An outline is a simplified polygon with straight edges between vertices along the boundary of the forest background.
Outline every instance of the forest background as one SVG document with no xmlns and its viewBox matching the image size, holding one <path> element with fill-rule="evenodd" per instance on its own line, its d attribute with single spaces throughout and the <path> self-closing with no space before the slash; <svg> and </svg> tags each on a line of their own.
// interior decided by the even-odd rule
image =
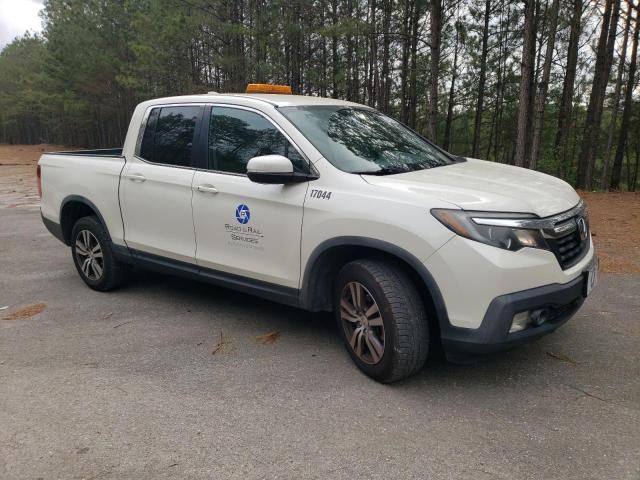
<svg viewBox="0 0 640 480">
<path fill-rule="evenodd" d="M 556 175 L 584 190 L 637 190 L 640 161 L 640 96 L 637 72 L 640 0 L 48 0 L 41 12 L 43 31 L 18 37 L 0 51 L 0 143 L 19 144 L 50 143 L 94 148 L 120 146 L 127 131 L 129 116 L 138 102 L 155 97 L 209 92 L 242 92 L 249 82 L 290 84 L 294 93 L 338 98 L 370 105 L 402 121 L 452 153 L 527 167 Z"/>
</svg>

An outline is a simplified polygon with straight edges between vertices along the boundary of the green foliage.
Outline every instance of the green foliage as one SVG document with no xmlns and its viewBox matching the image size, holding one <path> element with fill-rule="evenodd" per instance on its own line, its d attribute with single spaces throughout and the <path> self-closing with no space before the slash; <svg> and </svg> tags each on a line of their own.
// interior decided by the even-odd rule
<svg viewBox="0 0 640 480">
<path fill-rule="evenodd" d="M 242 92 L 248 82 L 288 83 L 296 93 L 330 96 L 364 103 L 394 115 L 420 131 L 424 131 L 429 113 L 428 96 L 430 85 L 430 2 L 426 0 L 399 2 L 379 0 L 45 0 L 44 17 L 45 29 L 41 37 L 26 36 L 11 43 L 0 54 L 0 142 L 50 142 L 97 147 L 121 144 L 132 111 L 138 102 L 151 98 L 211 91 Z M 440 62 L 437 129 L 440 140 L 448 127 L 451 132 L 449 149 L 456 154 L 469 155 L 472 148 L 484 25 L 485 1 L 445 1 L 443 7 Z M 523 17 L 522 1 L 491 0 L 484 98 L 478 156 L 501 162 L 512 162 L 518 106 Z M 593 53 L 591 43 L 602 12 L 588 7 L 583 16 L 575 96 L 566 158 L 559 159 L 554 146 L 565 71 L 572 2 L 562 2 L 547 100 L 538 169 L 573 180 L 593 72 Z M 536 44 L 539 75 L 546 39 L 546 3 L 540 0 Z M 628 159 L 637 158 L 638 142 L 630 135 Z M 631 118 L 631 130 L 638 132 L 637 105 Z M 603 129 L 609 124 L 611 107 L 606 104 Z M 459 55 L 456 71 L 453 67 L 455 48 Z M 455 74 L 453 96 L 449 91 Z M 627 159 L 631 174 L 635 166 Z"/>
<path fill-rule="evenodd" d="M 46 134 L 45 130 L 48 126 L 47 118 L 55 112 L 59 103 L 56 98 L 49 98 L 46 87 L 50 79 L 43 69 L 47 56 L 45 44 L 42 38 L 27 35 L 7 46 L 0 56 L 0 137 L 6 142 L 13 143 L 21 141 L 37 142 Z"/>
</svg>

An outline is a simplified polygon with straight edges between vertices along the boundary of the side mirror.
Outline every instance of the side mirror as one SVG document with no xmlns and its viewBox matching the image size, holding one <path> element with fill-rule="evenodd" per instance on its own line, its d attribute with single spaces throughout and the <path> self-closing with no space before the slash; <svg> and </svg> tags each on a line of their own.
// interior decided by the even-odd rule
<svg viewBox="0 0 640 480">
<path fill-rule="evenodd" d="M 250 180 L 257 183 L 268 184 L 283 184 L 304 182 L 310 179 L 308 175 L 304 174 L 295 173 L 292 162 L 287 158 L 281 155 L 266 155 L 251 158 L 247 165 L 247 175 Z"/>
</svg>

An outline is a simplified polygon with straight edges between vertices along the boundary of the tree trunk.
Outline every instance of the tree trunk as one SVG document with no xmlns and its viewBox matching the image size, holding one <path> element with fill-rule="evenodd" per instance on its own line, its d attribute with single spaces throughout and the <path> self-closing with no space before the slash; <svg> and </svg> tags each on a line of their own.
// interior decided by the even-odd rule
<svg viewBox="0 0 640 480">
<path fill-rule="evenodd" d="M 410 42 L 409 33 L 411 13 L 410 12 L 411 4 L 410 0 L 405 0 L 404 5 L 402 36 L 402 46 L 401 69 L 400 80 L 401 84 L 400 95 L 400 121 L 406 124 L 408 120 L 408 100 L 407 95 L 409 75 L 409 62 Z"/>
<path fill-rule="evenodd" d="M 328 82 L 327 69 L 328 53 L 326 36 L 323 35 L 322 38 L 321 58 L 322 72 L 322 77 L 320 87 L 320 94 L 323 98 L 327 96 L 327 90 Z M 324 29 L 326 22 L 326 5 L 323 1 L 322 5 L 321 24 Z"/>
<path fill-rule="evenodd" d="M 636 140 L 635 153 L 635 166 L 634 171 L 628 183 L 628 191 L 635 192 L 637 188 L 637 184 L 640 167 L 640 141 Z M 640 131 L 639 134 L 637 138 L 640 137 Z"/>
<path fill-rule="evenodd" d="M 560 107 L 558 118 L 557 131 L 554 146 L 554 158 L 555 162 L 558 167 L 558 173 L 563 179 L 567 177 L 567 148 L 570 130 L 570 126 L 573 108 L 573 99 L 577 65 L 582 12 L 583 4 L 583 0 L 573 0 L 573 10 L 570 27 L 570 34 L 567 55 L 567 62 Z"/>
<path fill-rule="evenodd" d="M 613 105 L 608 131 L 603 168 L 600 184 L 600 189 L 607 189 L 609 181 L 609 170 L 612 148 L 613 150 L 613 138 L 617 123 L 617 117 L 619 110 L 619 106 L 624 73 L 626 61 L 626 56 L 631 23 L 633 15 L 633 5 L 631 0 L 627 0 L 628 4 L 627 20 L 626 20 L 622 44 L 622 48 L 619 59 L 617 76 L 614 94 Z"/>
<path fill-rule="evenodd" d="M 338 23 L 338 17 L 337 12 L 338 4 L 338 0 L 331 0 L 332 26 L 333 26 L 332 37 L 332 98 L 338 98 L 339 94 L 338 79 L 339 72 L 338 57 L 338 38 L 335 29 Z"/>
<path fill-rule="evenodd" d="M 529 168 L 536 169 L 539 156 L 542 137 L 542 132 L 544 124 L 544 111 L 554 49 L 559 7 L 559 0 L 553 0 L 549 15 L 549 26 L 548 37 L 542 76 L 538 88 L 536 99 L 535 115 L 534 120 L 532 146 Z"/>
<path fill-rule="evenodd" d="M 353 84 L 353 37 L 351 33 L 351 28 L 349 25 L 349 29 L 346 34 L 346 79 L 346 99 L 349 101 L 354 101 Z M 347 6 L 346 17 L 350 19 L 353 15 L 353 4 L 352 0 L 347 0 L 346 3 Z"/>
<path fill-rule="evenodd" d="M 367 87 L 368 105 L 375 108 L 376 102 L 376 96 L 378 87 L 377 82 L 377 36 L 376 13 L 376 0 L 370 0 L 370 5 L 369 56 L 369 74 L 367 82 Z"/>
<path fill-rule="evenodd" d="M 535 56 L 535 0 L 525 0 L 525 22 L 523 36 L 523 45 L 521 65 L 521 72 L 517 128 L 514 158 L 515 165 L 522 167 L 527 165 L 527 142 L 530 111 L 531 79 L 533 71 Z"/>
<path fill-rule="evenodd" d="M 392 12 L 392 0 L 383 0 L 383 51 L 380 95 L 379 108 L 385 113 L 389 112 L 391 83 L 390 72 L 390 43 L 391 41 L 390 28 Z"/>
<path fill-rule="evenodd" d="M 438 103 L 438 83 L 439 77 L 440 55 L 442 20 L 442 7 L 441 0 L 432 0 L 431 3 L 430 39 L 431 43 L 430 48 L 431 55 L 430 62 L 430 81 L 429 102 L 426 129 L 426 135 L 432 142 L 437 142 Z"/>
<path fill-rule="evenodd" d="M 419 28 L 420 8 L 419 10 L 420 2 L 415 1 L 413 7 L 413 12 L 411 24 L 411 51 L 410 74 L 409 101 L 409 111 L 408 124 L 411 128 L 415 128 L 417 115 L 417 48 Z"/>
<path fill-rule="evenodd" d="M 582 146 L 578 164 L 577 181 L 577 188 L 590 190 L 592 186 L 592 174 L 599 143 L 602 111 L 611 65 L 619 12 L 620 0 L 607 0 L 596 55 L 596 61 L 593 84 L 586 118 Z"/>
<path fill-rule="evenodd" d="M 485 4 L 484 23 L 480 69 L 478 83 L 478 89 L 475 115 L 473 140 L 471 157 L 477 158 L 479 149 L 481 132 L 482 115 L 484 101 L 486 77 L 487 58 L 488 50 L 489 24 L 490 16 L 491 0 L 486 0 Z"/>
<path fill-rule="evenodd" d="M 454 51 L 454 57 L 449 94 L 447 110 L 447 114 L 445 126 L 445 130 L 443 144 L 443 150 L 449 150 L 450 145 L 451 133 L 453 110 L 455 98 L 455 84 L 457 77 L 459 41 L 459 30 L 460 26 L 458 22 L 456 22 L 456 31 Z"/>
<path fill-rule="evenodd" d="M 355 52 L 353 64 L 353 86 L 354 94 L 353 98 L 356 103 L 362 103 L 360 76 L 361 43 L 362 39 L 361 30 L 360 32 L 361 25 L 359 22 L 356 26 L 356 33 L 354 41 L 354 52 Z M 355 10 L 355 15 L 358 19 L 362 18 L 361 3 L 357 0 Z M 308 31 L 312 31 L 311 26 Z"/>
<path fill-rule="evenodd" d="M 302 53 L 302 39 L 301 24 L 302 20 L 300 6 L 300 2 L 294 2 L 291 6 L 291 23 L 288 29 L 291 33 L 291 37 L 290 41 L 292 50 L 291 55 L 291 85 L 294 94 L 302 94 L 302 66 L 303 62 Z"/>
<path fill-rule="evenodd" d="M 638 43 L 640 31 L 640 2 L 638 2 L 632 45 L 632 49 L 631 58 L 625 91 L 624 106 L 615 157 L 612 170 L 610 190 L 619 190 L 622 170 L 622 166 L 625 148 L 628 136 L 628 132 L 631 115 L 631 111 L 633 107 L 633 91 L 635 83 L 635 76 L 637 64 Z"/>
<path fill-rule="evenodd" d="M 499 40 L 498 63 L 498 69 L 496 77 L 496 94 L 489 138 L 489 144 L 487 150 L 487 159 L 491 158 L 491 154 L 492 141 L 494 149 L 493 160 L 499 161 L 498 156 L 500 133 L 499 125 L 501 125 L 502 119 L 504 92 L 504 82 L 503 78 L 506 65 L 506 55 L 504 55 L 506 48 L 507 29 L 504 26 L 504 17 L 509 18 L 510 14 L 510 8 L 508 4 L 505 9 L 505 0 L 501 0 L 500 7 L 500 21 Z"/>
</svg>

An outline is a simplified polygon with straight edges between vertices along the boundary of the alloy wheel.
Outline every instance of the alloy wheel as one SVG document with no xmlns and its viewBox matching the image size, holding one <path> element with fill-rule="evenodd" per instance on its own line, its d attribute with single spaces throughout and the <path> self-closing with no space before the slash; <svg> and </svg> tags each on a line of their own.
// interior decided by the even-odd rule
<svg viewBox="0 0 640 480">
<path fill-rule="evenodd" d="M 365 286 L 358 282 L 349 282 L 343 288 L 340 299 L 340 315 L 345 333 L 351 347 L 360 360 L 368 364 L 376 364 L 380 362 L 384 354 L 385 344 L 385 334 L 383 321 L 379 307 L 373 296 Z"/>
<path fill-rule="evenodd" d="M 88 230 L 81 230 L 76 237 L 75 248 L 75 252 L 78 263 L 84 275 L 89 279 L 95 281 L 101 278 L 104 270 L 104 261 L 102 248 L 98 240 L 94 234 Z"/>
</svg>

